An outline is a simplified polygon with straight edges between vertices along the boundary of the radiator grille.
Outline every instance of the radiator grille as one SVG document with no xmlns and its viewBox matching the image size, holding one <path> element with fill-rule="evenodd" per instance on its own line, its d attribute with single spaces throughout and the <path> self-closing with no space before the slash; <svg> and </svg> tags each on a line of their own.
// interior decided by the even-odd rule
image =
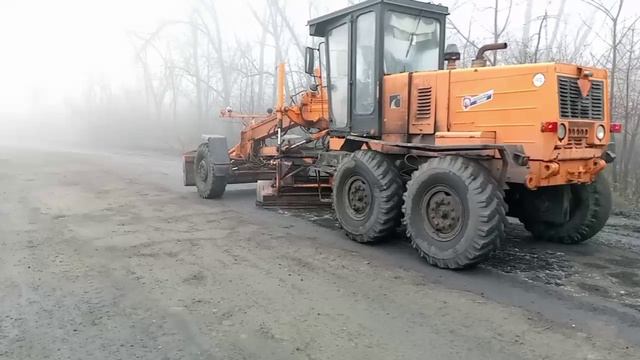
<svg viewBox="0 0 640 360">
<path fill-rule="evenodd" d="M 602 120 L 604 112 L 604 85 L 603 81 L 593 80 L 590 92 L 586 97 L 582 97 L 577 78 L 558 76 L 558 88 L 560 112 L 560 117 L 564 119 Z"/>
<path fill-rule="evenodd" d="M 416 119 L 427 119 L 431 118 L 432 112 L 432 87 L 422 87 L 417 89 L 416 110 Z"/>
</svg>

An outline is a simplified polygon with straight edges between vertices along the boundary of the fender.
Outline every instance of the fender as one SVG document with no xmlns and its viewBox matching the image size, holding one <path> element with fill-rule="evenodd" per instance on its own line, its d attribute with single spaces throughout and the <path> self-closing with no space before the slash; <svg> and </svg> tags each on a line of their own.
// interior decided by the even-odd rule
<svg viewBox="0 0 640 360">
<path fill-rule="evenodd" d="M 208 143 L 210 163 L 213 164 L 213 172 L 215 176 L 229 176 L 231 171 L 231 161 L 228 152 L 229 150 L 226 137 L 221 135 L 201 135 L 204 142 Z"/>
</svg>

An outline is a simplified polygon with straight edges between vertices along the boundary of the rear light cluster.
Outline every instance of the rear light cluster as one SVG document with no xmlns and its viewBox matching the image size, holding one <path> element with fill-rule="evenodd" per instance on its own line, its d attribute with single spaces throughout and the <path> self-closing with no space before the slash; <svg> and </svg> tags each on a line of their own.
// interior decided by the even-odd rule
<svg viewBox="0 0 640 360">
<path fill-rule="evenodd" d="M 556 133 L 560 141 L 565 141 L 563 140 L 567 137 L 568 131 L 567 125 L 563 123 L 553 122 L 544 122 L 541 127 L 541 131 L 544 133 Z"/>
<path fill-rule="evenodd" d="M 610 128 L 610 132 L 613 133 L 621 133 L 623 128 L 622 124 L 620 123 L 611 123 Z"/>
<path fill-rule="evenodd" d="M 559 125 L 558 122 L 543 122 L 542 125 L 541 131 L 544 132 L 558 133 L 558 129 Z"/>
</svg>

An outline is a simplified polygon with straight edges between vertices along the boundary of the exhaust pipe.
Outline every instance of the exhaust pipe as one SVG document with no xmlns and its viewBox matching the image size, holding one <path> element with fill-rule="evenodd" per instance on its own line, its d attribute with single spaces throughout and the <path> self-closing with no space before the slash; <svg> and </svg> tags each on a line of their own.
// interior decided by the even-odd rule
<svg viewBox="0 0 640 360">
<path fill-rule="evenodd" d="M 488 44 L 481 47 L 478 51 L 476 57 L 472 62 L 472 68 L 481 67 L 487 67 L 487 60 L 484 54 L 488 51 L 493 51 L 507 49 L 508 45 L 507 43 L 496 43 L 492 44 Z"/>
</svg>

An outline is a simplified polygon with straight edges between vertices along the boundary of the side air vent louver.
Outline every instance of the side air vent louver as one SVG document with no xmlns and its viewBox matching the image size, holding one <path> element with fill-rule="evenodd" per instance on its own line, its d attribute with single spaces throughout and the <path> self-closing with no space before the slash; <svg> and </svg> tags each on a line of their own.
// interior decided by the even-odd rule
<svg viewBox="0 0 640 360">
<path fill-rule="evenodd" d="M 603 81 L 596 80 L 592 80 L 592 84 L 591 89 L 587 97 L 582 97 L 581 91 L 579 87 L 577 78 L 558 76 L 558 88 L 560 112 L 560 117 L 564 119 L 603 120 L 604 114 L 604 85 Z"/>
<path fill-rule="evenodd" d="M 416 110 L 416 119 L 427 119 L 431 118 L 432 114 L 432 87 L 422 87 L 417 89 Z"/>
</svg>

